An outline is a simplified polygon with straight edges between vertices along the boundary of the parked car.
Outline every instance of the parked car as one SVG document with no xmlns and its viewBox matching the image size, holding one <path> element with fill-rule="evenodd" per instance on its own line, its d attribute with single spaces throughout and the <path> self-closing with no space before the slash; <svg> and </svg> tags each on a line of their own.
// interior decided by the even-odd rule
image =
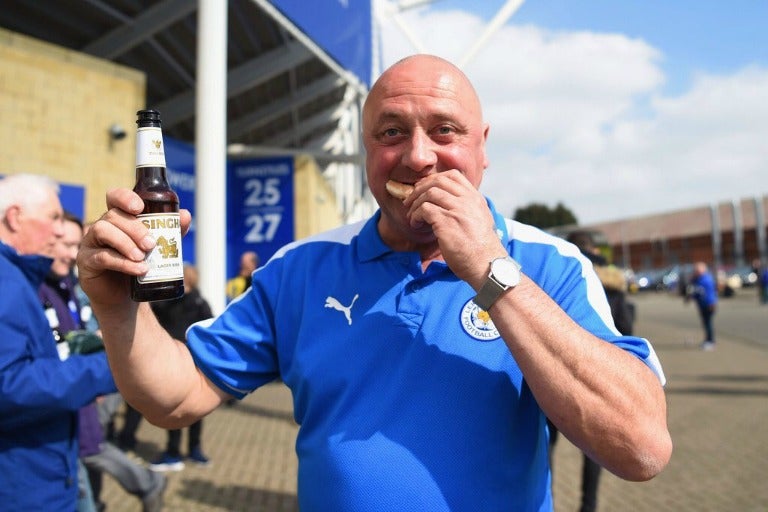
<svg viewBox="0 0 768 512">
<path fill-rule="evenodd" d="M 662 281 L 664 289 L 671 292 L 675 292 L 681 295 L 685 295 L 686 291 L 686 287 L 692 276 L 693 272 L 693 264 L 677 264 L 667 268 L 662 277 Z"/>
<path fill-rule="evenodd" d="M 635 272 L 635 279 L 638 291 L 658 291 L 663 290 L 664 286 L 663 281 L 663 276 L 667 269 L 646 269 L 646 270 Z"/>
<path fill-rule="evenodd" d="M 720 267 L 716 274 L 716 279 L 719 295 L 726 297 L 732 297 L 738 289 L 742 288 L 743 284 L 741 276 L 737 273 L 732 272 L 732 268 Z"/>
<path fill-rule="evenodd" d="M 741 265 L 726 269 L 726 279 L 735 279 L 737 276 L 740 282 L 740 287 L 750 287 L 756 285 L 758 278 L 757 271 L 749 265 Z"/>
</svg>

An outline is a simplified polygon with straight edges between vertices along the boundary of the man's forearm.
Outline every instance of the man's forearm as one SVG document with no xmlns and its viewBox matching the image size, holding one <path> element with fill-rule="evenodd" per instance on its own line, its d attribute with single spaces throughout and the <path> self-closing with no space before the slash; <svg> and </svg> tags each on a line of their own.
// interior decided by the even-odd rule
<svg viewBox="0 0 768 512">
<path fill-rule="evenodd" d="M 622 478 L 633 480 L 645 480 L 656 474 L 668 461 L 671 448 L 666 422 L 666 404 L 662 387 L 657 377 L 644 363 L 631 354 L 592 335 L 577 324 L 533 282 L 524 277 L 520 285 L 504 295 L 491 309 L 492 318 L 522 371 L 527 383 L 545 413 L 571 441 L 601 464 Z"/>
<path fill-rule="evenodd" d="M 115 380 L 124 398 L 151 422 L 161 426 L 182 424 L 193 421 L 202 415 L 198 407 L 191 407 L 195 390 L 199 389 L 201 376 L 195 366 L 190 353 L 184 344 L 174 339 L 159 324 L 147 303 L 138 304 L 134 314 L 111 314 L 103 311 L 99 316 L 106 350 Z"/>
</svg>

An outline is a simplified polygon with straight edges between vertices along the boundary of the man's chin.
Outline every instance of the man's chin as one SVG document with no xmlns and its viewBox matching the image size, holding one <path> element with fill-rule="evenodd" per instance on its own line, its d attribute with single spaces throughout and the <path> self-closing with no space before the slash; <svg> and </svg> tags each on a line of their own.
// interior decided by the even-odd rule
<svg viewBox="0 0 768 512">
<path fill-rule="evenodd" d="M 416 226 L 410 225 L 407 227 L 408 237 L 414 242 L 418 244 L 430 244 L 436 241 L 435 234 L 430 224 L 423 223 Z"/>
</svg>

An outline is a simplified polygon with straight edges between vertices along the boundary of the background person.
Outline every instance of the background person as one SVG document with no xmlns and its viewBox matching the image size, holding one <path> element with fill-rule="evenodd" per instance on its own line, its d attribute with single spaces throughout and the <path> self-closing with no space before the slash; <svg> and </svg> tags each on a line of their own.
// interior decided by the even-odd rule
<svg viewBox="0 0 768 512">
<path fill-rule="evenodd" d="M 58 350 L 63 361 L 73 354 L 89 354 L 104 350 L 99 335 L 86 329 L 86 323 L 83 319 L 82 308 L 76 293 L 76 278 L 73 271 L 80 242 L 83 236 L 83 226 L 81 220 L 67 211 L 63 214 L 63 236 L 58 241 L 54 249 L 51 271 L 38 291 L 41 301 L 47 310 L 49 322 L 61 337 L 63 344 L 67 345 L 67 350 Z M 78 413 L 78 429 L 79 455 L 87 470 L 86 475 L 95 509 L 102 510 L 104 505 L 100 500 L 102 474 L 107 472 L 128 492 L 141 500 L 143 512 L 159 512 L 163 505 L 163 495 L 167 483 L 164 476 L 158 475 L 127 457 L 126 453 L 104 440 L 104 426 L 100 420 L 97 400 L 81 408 Z"/>
<path fill-rule="evenodd" d="M 253 251 L 247 251 L 241 254 L 238 274 L 226 282 L 226 293 L 227 301 L 230 302 L 240 295 L 251 286 L 252 274 L 258 268 L 259 262 L 259 258 L 257 253 Z"/>
<path fill-rule="evenodd" d="M 135 452 L 138 445 L 137 432 L 143 417 L 141 413 L 128 403 L 124 401 L 123 408 L 123 423 L 121 429 L 115 433 L 115 442 L 122 450 Z"/>
<path fill-rule="evenodd" d="M 768 265 L 764 265 L 760 259 L 755 259 L 753 262 L 753 270 L 757 277 L 757 286 L 758 300 L 760 304 L 768 304 Z"/>
<path fill-rule="evenodd" d="M 299 463 L 298 501 L 301 511 L 326 510 L 551 510 L 546 416 L 579 448 L 623 479 L 652 479 L 668 462 L 672 447 L 667 427 L 662 369 L 647 339 L 622 336 L 612 327 L 608 305 L 596 274 L 589 271 L 575 246 L 534 228 L 503 218 L 478 190 L 486 166 L 485 143 L 488 131 L 475 90 L 460 70 L 441 58 L 421 55 L 402 60 L 383 73 L 370 90 L 362 115 L 368 185 L 380 208 L 370 219 L 289 245 L 253 274 L 252 287 L 213 321 L 195 324 L 187 331 L 187 346 L 173 339 L 157 321 L 148 305 L 131 302 L 128 293 L 129 276 L 148 271 L 142 255 L 154 246 L 141 222 L 130 218 L 142 210 L 142 201 L 127 188 L 108 193 L 108 210 L 86 237 L 79 258 L 80 277 L 100 322 L 122 392 L 154 423 L 174 429 L 197 420 L 231 397 L 240 397 L 280 377 L 293 392 L 295 421 L 300 425 L 296 446 Z M 387 191 L 390 179 L 414 189 L 404 201 Z M 190 225 L 189 211 L 180 215 L 185 229 Z"/>
<path fill-rule="evenodd" d="M 761 304 L 768 304 L 768 266 L 763 266 L 758 278 L 760 293 L 760 300 Z"/>
<path fill-rule="evenodd" d="M 104 353 L 72 356 L 65 361 L 60 360 L 53 335 L 38 296 L 38 288 L 49 272 L 55 244 L 63 236 L 62 211 L 56 182 L 45 176 L 28 174 L 16 174 L 0 179 L 0 391 L 0 472 L 4 481 L 0 487 L 0 505 L 9 510 L 73 511 L 78 499 L 78 411 L 100 395 L 114 392 L 116 388 Z"/>
<path fill-rule="evenodd" d="M 713 318 L 716 312 L 718 299 L 717 286 L 715 280 L 704 262 L 700 261 L 694 264 L 692 277 L 686 293 L 685 301 L 695 300 L 704 331 L 704 340 L 701 344 L 701 349 L 707 351 L 714 350 L 716 341 L 713 324 Z"/>
<path fill-rule="evenodd" d="M 49 273 L 38 289 L 38 294 L 56 342 L 60 359 L 66 360 L 71 353 L 80 353 L 71 348 L 68 340 L 82 325 L 79 302 L 75 296 L 75 279 L 71 272 L 76 260 L 77 251 L 82 237 L 82 224 L 78 219 L 66 210 L 63 214 L 62 237 L 57 240 L 51 253 L 52 261 Z M 97 510 L 96 503 L 98 497 L 94 495 L 89 472 L 82 461 L 83 457 L 98 452 L 98 445 L 101 438 L 100 427 L 95 412 L 95 404 L 91 403 L 78 410 L 78 435 L 80 464 L 78 470 L 78 482 L 80 493 L 77 508 L 78 512 L 89 512 Z M 97 344 L 102 345 L 97 336 L 92 336 L 97 339 Z"/>
</svg>

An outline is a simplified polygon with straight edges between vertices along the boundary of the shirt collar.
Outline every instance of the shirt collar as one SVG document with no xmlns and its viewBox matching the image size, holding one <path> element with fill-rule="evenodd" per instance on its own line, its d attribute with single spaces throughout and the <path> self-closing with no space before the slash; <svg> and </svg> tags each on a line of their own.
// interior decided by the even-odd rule
<svg viewBox="0 0 768 512">
<path fill-rule="evenodd" d="M 378 231 L 378 224 L 381 217 L 381 210 L 379 209 L 374 214 L 364 225 L 358 237 L 358 250 L 361 261 L 371 261 L 393 251 L 390 247 L 385 244 Z"/>
<path fill-rule="evenodd" d="M 31 284 L 36 288 L 42 283 L 49 272 L 53 259 L 45 256 L 32 254 L 33 255 L 20 255 L 15 248 L 0 241 L 0 253 L 4 255 L 8 260 L 20 270 Z"/>
<path fill-rule="evenodd" d="M 495 206 L 491 200 L 486 197 L 486 201 L 493 217 L 496 228 L 496 233 L 499 238 L 504 246 L 507 247 L 509 243 L 509 235 L 505 218 L 496 210 Z"/>
</svg>

